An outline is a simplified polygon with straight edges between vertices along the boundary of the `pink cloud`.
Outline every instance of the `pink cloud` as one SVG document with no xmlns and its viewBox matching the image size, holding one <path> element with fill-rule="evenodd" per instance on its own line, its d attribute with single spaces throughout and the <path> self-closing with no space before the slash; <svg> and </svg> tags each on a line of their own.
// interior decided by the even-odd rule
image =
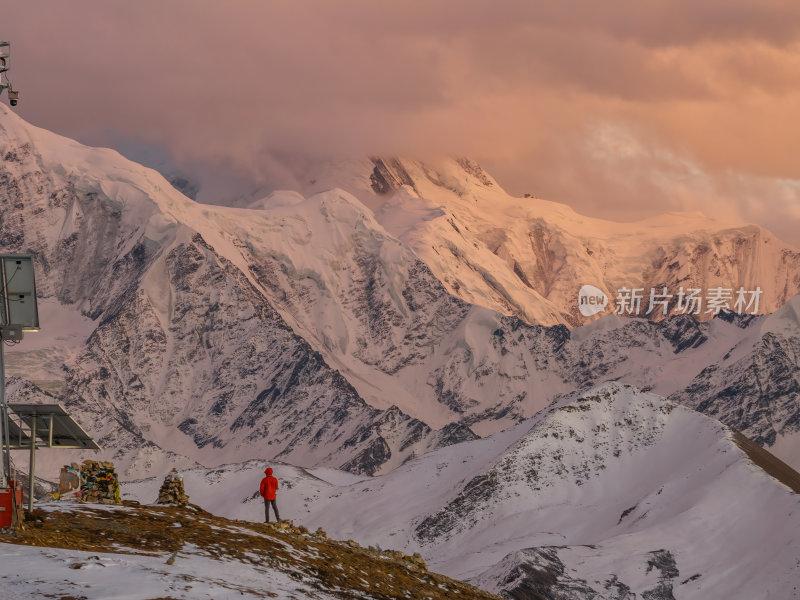
<svg viewBox="0 0 800 600">
<path fill-rule="evenodd" d="M 514 193 L 532 192 L 589 211 L 619 218 L 681 207 L 712 211 L 722 206 L 774 229 L 800 245 L 800 234 L 785 226 L 800 200 L 792 181 L 800 180 L 800 140 L 795 123 L 800 122 L 800 6 L 796 2 L 732 0 L 589 3 L 570 0 L 558 3 L 449 1 L 428 3 L 190 1 L 110 3 L 97 0 L 30 0 L 4 9 L 3 34 L 13 41 L 13 81 L 23 94 L 20 113 L 35 123 L 91 143 L 109 143 L 121 137 L 166 148 L 178 164 L 214 164 L 264 185 L 289 182 L 292 162 L 383 153 L 471 155 L 480 161 Z M 634 156 L 617 155 L 598 144 L 598 131 L 621 131 L 645 150 Z"/>
</svg>

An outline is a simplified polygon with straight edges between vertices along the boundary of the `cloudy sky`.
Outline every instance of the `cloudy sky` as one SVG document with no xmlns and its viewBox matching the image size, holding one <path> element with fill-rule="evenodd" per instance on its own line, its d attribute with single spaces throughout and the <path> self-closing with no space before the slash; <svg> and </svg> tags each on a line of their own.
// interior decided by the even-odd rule
<svg viewBox="0 0 800 600">
<path fill-rule="evenodd" d="M 580 1 L 404 1 L 145 0 L 110 2 L 103 0 L 27 0 L 5 3 L 0 12 L 0 36 L 13 42 L 11 82 L 23 93 L 18 113 L 33 123 L 91 144 L 112 146 L 137 159 L 175 164 L 187 173 L 211 173 L 269 188 L 289 186 L 294 166 L 309 161 L 390 153 L 415 156 L 468 155 L 480 161 L 510 191 L 564 202 L 585 213 L 626 221 L 667 210 L 692 210 L 736 216 L 764 225 L 800 247 L 800 3 L 795 0 L 618 0 L 612 3 Z"/>
</svg>

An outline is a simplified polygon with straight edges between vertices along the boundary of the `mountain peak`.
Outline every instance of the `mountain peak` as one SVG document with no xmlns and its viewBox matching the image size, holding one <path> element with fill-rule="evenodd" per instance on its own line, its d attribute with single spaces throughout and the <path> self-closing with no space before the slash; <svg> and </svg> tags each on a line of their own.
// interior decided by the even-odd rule
<svg viewBox="0 0 800 600">
<path fill-rule="evenodd" d="M 371 190 L 378 195 L 385 195 L 407 186 L 420 195 L 434 186 L 441 187 L 460 195 L 466 194 L 471 186 L 500 189 L 497 183 L 476 161 L 465 157 L 444 159 L 428 162 L 399 157 L 381 157 L 375 156 L 370 158 L 373 168 L 369 178 Z"/>
</svg>

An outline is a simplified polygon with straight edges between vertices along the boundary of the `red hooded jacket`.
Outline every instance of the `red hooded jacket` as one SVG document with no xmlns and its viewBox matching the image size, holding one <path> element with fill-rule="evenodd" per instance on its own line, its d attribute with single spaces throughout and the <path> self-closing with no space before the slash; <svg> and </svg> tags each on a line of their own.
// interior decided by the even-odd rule
<svg viewBox="0 0 800 600">
<path fill-rule="evenodd" d="M 266 477 L 263 478 L 260 485 L 260 495 L 267 500 L 276 500 L 276 492 L 278 488 L 278 480 L 272 476 L 273 470 L 272 468 L 266 468 L 265 473 Z"/>
</svg>

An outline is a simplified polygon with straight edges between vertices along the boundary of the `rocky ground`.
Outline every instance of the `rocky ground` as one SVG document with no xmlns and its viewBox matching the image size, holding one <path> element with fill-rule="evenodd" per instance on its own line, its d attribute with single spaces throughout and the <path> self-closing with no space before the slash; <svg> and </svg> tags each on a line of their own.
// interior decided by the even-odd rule
<svg viewBox="0 0 800 600">
<path fill-rule="evenodd" d="M 237 597 L 276 598 L 274 576 L 286 576 L 297 584 L 291 595 L 296 598 L 367 598 L 490 599 L 497 597 L 466 584 L 429 572 L 421 558 L 389 550 L 361 547 L 356 542 L 331 540 L 322 530 L 312 532 L 288 522 L 265 524 L 231 520 L 215 516 L 198 507 L 144 506 L 134 502 L 115 507 L 87 504 L 64 504 L 36 509 L 27 519 L 23 531 L 1 534 L 3 559 L 19 551 L 10 544 L 47 548 L 48 552 L 42 555 L 56 562 L 61 555 L 54 548 L 81 552 L 66 561 L 68 568 L 75 571 L 75 592 L 50 595 L 59 598 L 110 598 L 107 585 L 102 579 L 112 571 L 97 566 L 116 566 L 112 554 L 138 555 L 156 563 L 158 578 L 168 582 L 163 573 L 201 559 L 215 560 L 222 574 L 212 575 L 222 598 L 235 591 Z M 45 568 L 26 585 L 9 570 L 4 574 L 4 589 L 18 589 L 17 599 L 34 591 L 34 584 L 57 583 L 56 569 Z M 191 591 L 193 582 L 200 589 L 208 582 L 198 575 L 181 575 L 184 590 L 166 585 L 162 598 L 195 598 Z M 228 575 L 242 564 L 263 573 L 263 585 L 242 587 L 242 582 Z M 126 598 L 140 597 L 125 589 Z M 49 582 L 48 573 L 56 580 Z"/>
</svg>

